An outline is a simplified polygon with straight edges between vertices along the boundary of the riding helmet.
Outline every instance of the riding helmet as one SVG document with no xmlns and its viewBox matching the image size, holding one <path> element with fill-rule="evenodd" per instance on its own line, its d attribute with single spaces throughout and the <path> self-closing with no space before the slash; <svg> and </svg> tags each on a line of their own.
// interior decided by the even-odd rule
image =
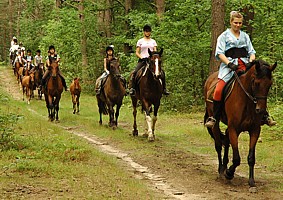
<svg viewBox="0 0 283 200">
<path fill-rule="evenodd" d="M 55 51 L 55 49 L 54 45 L 50 45 L 52 46 L 49 46 L 49 50 L 54 49 Z"/>
<path fill-rule="evenodd" d="M 27 51 L 28 54 L 30 52 L 31 54 L 31 50 L 29 48 Z"/>
<path fill-rule="evenodd" d="M 41 50 L 38 49 L 36 52 L 37 53 L 41 53 Z"/>
<path fill-rule="evenodd" d="M 146 25 L 143 27 L 143 31 L 150 32 L 152 31 L 150 30 L 152 30 L 150 25 Z"/>
<path fill-rule="evenodd" d="M 110 45 L 106 47 L 106 54 L 108 50 L 112 50 L 112 51 L 114 55 L 114 48 L 113 47 L 115 46 L 111 45 Z"/>
</svg>

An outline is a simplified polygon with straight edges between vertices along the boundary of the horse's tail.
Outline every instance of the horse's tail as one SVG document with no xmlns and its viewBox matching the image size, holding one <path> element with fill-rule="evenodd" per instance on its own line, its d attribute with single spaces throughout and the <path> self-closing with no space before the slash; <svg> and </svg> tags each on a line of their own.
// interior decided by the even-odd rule
<svg viewBox="0 0 283 200">
<path fill-rule="evenodd" d="M 204 119 L 204 125 L 209 117 L 209 113 L 208 115 L 207 107 L 205 112 Z M 207 128 L 208 132 L 213 139 L 215 139 L 211 128 Z"/>
<path fill-rule="evenodd" d="M 98 105 L 99 107 L 99 112 L 105 114 L 103 115 L 108 115 L 108 111 L 106 103 L 102 101 L 99 101 Z"/>
</svg>

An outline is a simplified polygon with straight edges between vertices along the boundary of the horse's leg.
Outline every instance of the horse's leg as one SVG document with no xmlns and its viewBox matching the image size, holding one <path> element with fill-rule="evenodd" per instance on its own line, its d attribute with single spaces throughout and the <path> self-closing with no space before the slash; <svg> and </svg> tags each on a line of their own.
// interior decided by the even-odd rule
<svg viewBox="0 0 283 200">
<path fill-rule="evenodd" d="M 79 100 L 80 96 L 78 94 L 77 99 L 77 113 L 79 113 L 80 100 L 79 102 Z"/>
<path fill-rule="evenodd" d="M 227 166 L 229 162 L 229 157 L 228 159 L 229 151 L 229 143 L 230 145 L 229 138 L 229 133 L 227 129 L 226 128 L 225 135 L 222 135 L 223 137 L 222 143 L 224 146 L 223 164 L 222 166 L 221 173 L 225 173 L 224 172 L 227 168 Z"/>
<path fill-rule="evenodd" d="M 77 113 L 76 112 L 76 105 L 75 96 L 76 95 L 72 94 L 72 98 L 73 108 L 73 114 Z"/>
<path fill-rule="evenodd" d="M 30 104 L 31 94 L 31 90 L 28 85 L 27 90 L 27 103 Z"/>
<path fill-rule="evenodd" d="M 234 174 L 236 169 L 236 167 L 240 165 L 241 159 L 239 154 L 238 143 L 238 136 L 235 129 L 234 128 L 230 128 L 228 127 L 229 134 L 229 138 L 233 151 L 233 158 L 232 162 L 233 164 L 226 170 L 225 177 L 230 180 L 234 178 Z"/>
<path fill-rule="evenodd" d="M 260 134 L 260 126 L 258 131 L 249 132 L 250 137 L 249 150 L 248 159 L 247 157 L 249 168 L 249 186 L 251 187 L 255 187 L 254 174 L 255 156 L 255 152 L 256 144 Z"/>
<path fill-rule="evenodd" d="M 103 106 L 103 102 L 99 99 L 101 98 L 97 97 L 97 101 L 99 110 L 99 115 L 100 117 L 99 124 L 102 125 L 102 120 Z"/>
<path fill-rule="evenodd" d="M 118 103 L 116 107 L 115 120 L 115 124 L 117 128 L 118 122 L 119 113 L 122 103 Z"/>
<path fill-rule="evenodd" d="M 216 122 L 216 123 L 212 129 L 208 128 L 209 133 L 211 131 L 214 138 L 215 145 L 215 149 L 217 153 L 218 161 L 218 172 L 220 176 L 220 178 L 223 174 L 225 170 L 223 166 L 222 158 L 221 151 L 222 153 L 222 149 L 221 134 L 222 134 L 220 129 L 219 126 L 219 122 Z"/>
<path fill-rule="evenodd" d="M 155 135 L 154 130 L 155 132 L 155 126 L 157 119 L 157 115 L 160 104 L 160 102 L 158 102 L 158 103 L 154 105 L 154 116 L 152 118 L 152 133 L 153 141 L 155 139 Z M 152 140 L 152 138 L 149 138 L 149 140 Z M 151 135 L 147 136 L 150 137 L 150 136 Z"/>
<path fill-rule="evenodd" d="M 108 104 L 109 119 L 109 126 L 111 127 L 115 126 L 114 117 L 114 106 L 111 102 L 111 104 Z"/>
<path fill-rule="evenodd" d="M 54 107 L 56 115 L 56 120 L 58 123 L 59 119 L 59 104 L 61 96 L 60 94 L 57 98 L 56 96 L 55 103 L 54 102 L 55 105 L 55 109 Z"/>
<path fill-rule="evenodd" d="M 138 136 L 138 132 L 136 120 L 137 110 L 137 99 L 134 97 L 132 97 L 133 114 L 134 119 L 133 130 L 132 132 L 133 136 Z"/>
</svg>

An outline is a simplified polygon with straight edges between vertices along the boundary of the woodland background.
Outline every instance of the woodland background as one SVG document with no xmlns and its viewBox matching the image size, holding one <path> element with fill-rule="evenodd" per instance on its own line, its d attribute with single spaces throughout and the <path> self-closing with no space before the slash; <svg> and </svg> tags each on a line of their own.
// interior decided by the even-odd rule
<svg viewBox="0 0 283 200">
<path fill-rule="evenodd" d="M 158 42 L 158 49 L 164 48 L 163 64 L 166 74 L 168 89 L 172 94 L 163 101 L 163 106 L 168 110 L 180 111 L 189 110 L 196 105 L 203 105 L 203 85 L 208 75 L 217 69 L 217 64 L 213 55 L 217 36 L 229 26 L 229 14 L 231 10 L 241 11 L 245 17 L 245 23 L 243 28 L 251 37 L 258 58 L 264 59 L 272 64 L 277 61 L 279 65 L 274 74 L 274 81 L 268 101 L 277 102 L 282 101 L 283 76 L 282 61 L 283 33 L 282 19 L 283 1 L 263 0 L 228 0 L 146 0 L 64 0 L 0 0 L 0 58 L 1 62 L 7 62 L 11 38 L 15 36 L 22 42 L 27 49 L 31 49 L 34 54 L 37 49 L 41 49 L 43 57 L 47 56 L 47 52 L 49 45 L 53 44 L 61 58 L 61 69 L 66 77 L 69 84 L 74 77 L 80 77 L 85 92 L 94 93 L 95 80 L 103 72 L 103 61 L 106 46 L 112 43 L 115 47 L 115 55 L 120 57 L 123 74 L 127 79 L 130 72 L 134 68 L 138 60 L 134 54 L 137 40 L 143 37 L 142 29 L 145 24 L 150 24 L 153 30 L 152 37 Z"/>
</svg>

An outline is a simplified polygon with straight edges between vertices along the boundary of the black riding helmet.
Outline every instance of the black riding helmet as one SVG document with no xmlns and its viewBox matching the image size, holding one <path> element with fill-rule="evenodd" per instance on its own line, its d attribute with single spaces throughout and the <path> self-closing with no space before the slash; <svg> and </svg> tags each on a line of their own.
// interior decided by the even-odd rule
<svg viewBox="0 0 283 200">
<path fill-rule="evenodd" d="M 114 52 L 113 45 L 109 45 L 111 46 L 107 46 L 106 49 L 106 55 L 107 53 L 108 50 L 112 50 L 112 51 L 114 55 Z"/>
<path fill-rule="evenodd" d="M 147 25 L 146 24 L 143 28 L 143 31 L 150 32 L 151 32 L 152 28 L 151 30 L 151 26 Z"/>
<path fill-rule="evenodd" d="M 28 48 L 27 53 L 31 53 L 31 50 L 29 49 Z"/>
<path fill-rule="evenodd" d="M 36 53 L 41 53 L 41 50 L 37 50 Z"/>
<path fill-rule="evenodd" d="M 55 51 L 55 48 L 52 44 L 50 47 L 49 45 L 49 50 L 54 49 Z"/>
</svg>

